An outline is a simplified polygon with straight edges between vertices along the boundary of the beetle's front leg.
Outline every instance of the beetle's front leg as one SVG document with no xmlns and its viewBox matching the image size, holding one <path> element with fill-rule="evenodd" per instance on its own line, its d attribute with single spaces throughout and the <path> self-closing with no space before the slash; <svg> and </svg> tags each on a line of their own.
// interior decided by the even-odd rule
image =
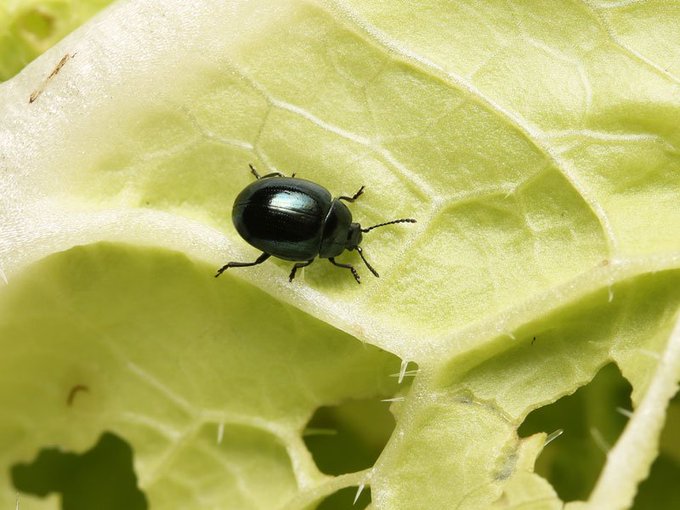
<svg viewBox="0 0 680 510">
<path fill-rule="evenodd" d="M 285 177 L 285 175 L 279 172 L 274 172 L 264 175 L 265 176 L 260 175 L 252 164 L 249 164 L 250 170 L 251 168 L 251 172 L 255 177 L 255 178 L 259 180 L 259 179 L 271 177 L 276 176 L 281 177 Z"/>
<path fill-rule="evenodd" d="M 352 197 L 342 196 L 338 197 L 339 200 L 344 200 L 348 202 L 353 202 L 360 196 L 364 193 L 364 190 L 365 186 L 361 186 L 361 187 Z"/>
<path fill-rule="evenodd" d="M 348 264 L 344 264 L 336 262 L 332 256 L 328 260 L 334 265 L 340 267 L 348 269 L 351 271 L 357 283 L 360 284 L 360 277 L 354 267 Z"/>
<path fill-rule="evenodd" d="M 311 264 L 314 260 L 314 259 L 303 262 L 299 262 L 294 265 L 289 276 L 289 282 L 292 282 L 295 277 L 297 270 L 297 269 L 305 267 Z"/>
<path fill-rule="evenodd" d="M 270 254 L 266 253 L 262 253 L 254 262 L 230 262 L 220 268 L 215 275 L 215 279 L 219 276 L 230 267 L 246 267 L 258 265 L 262 263 L 270 257 Z"/>
</svg>

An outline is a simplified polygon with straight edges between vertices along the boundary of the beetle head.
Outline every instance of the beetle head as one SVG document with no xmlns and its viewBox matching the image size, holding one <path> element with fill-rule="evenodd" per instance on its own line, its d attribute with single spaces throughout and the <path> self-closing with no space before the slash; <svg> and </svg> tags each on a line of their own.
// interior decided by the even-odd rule
<svg viewBox="0 0 680 510">
<path fill-rule="evenodd" d="M 346 249 L 351 250 L 357 248 L 362 241 L 362 230 L 360 224 L 356 223 L 351 223 L 348 233 Z"/>
</svg>

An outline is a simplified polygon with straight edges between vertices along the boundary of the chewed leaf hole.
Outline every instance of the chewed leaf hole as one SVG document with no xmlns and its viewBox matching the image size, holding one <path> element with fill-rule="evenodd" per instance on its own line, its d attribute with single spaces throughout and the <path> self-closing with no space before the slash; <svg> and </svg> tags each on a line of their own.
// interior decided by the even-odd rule
<svg viewBox="0 0 680 510">
<path fill-rule="evenodd" d="M 641 510 L 658 508 L 661 501 L 664 508 L 680 508 L 680 471 L 680 441 L 677 436 L 680 429 L 680 392 L 674 398 L 669 405 L 666 416 L 666 421 L 661 435 L 658 456 L 652 465 L 649 476 L 640 485 L 634 501 L 633 510 Z"/>
<path fill-rule="evenodd" d="M 612 362 L 600 370 L 592 381 L 571 395 L 562 398 L 553 404 L 541 408 L 530 413 L 519 429 L 520 436 L 526 437 L 538 432 L 551 432 L 563 430 L 562 434 L 545 446 L 536 463 L 536 472 L 548 480 L 563 501 L 585 500 L 591 492 L 606 461 L 606 453 L 618 439 L 628 420 L 626 412 L 631 410 L 630 396 L 632 387 Z"/>
<path fill-rule="evenodd" d="M 51 493 L 61 494 L 62 510 L 84 510 L 88 509 L 109 510 L 146 510 L 148 506 L 145 495 L 137 486 L 137 480 L 133 468 L 133 451 L 129 444 L 119 437 L 109 432 L 105 432 L 94 447 L 80 454 L 65 452 L 55 448 L 43 448 L 32 462 L 15 464 L 11 469 L 12 484 L 18 491 L 28 494 L 43 497 Z"/>
<path fill-rule="evenodd" d="M 332 494 L 327 497 L 317 506 L 315 510 L 363 510 L 371 503 L 370 488 L 366 487 L 360 494 L 358 498 L 356 498 L 358 487 L 347 487 Z"/>
<path fill-rule="evenodd" d="M 337 406 L 319 408 L 308 424 L 304 432 L 304 440 L 318 467 L 324 473 L 334 475 L 358 471 L 373 466 L 395 428 L 395 421 L 389 410 L 389 404 L 376 399 L 369 400 L 349 400 Z"/>
<path fill-rule="evenodd" d="M 46 39 L 53 35 L 55 29 L 56 19 L 49 13 L 40 9 L 31 9 L 22 14 L 15 22 L 17 27 L 25 34 L 30 34 L 31 37 L 41 41 Z"/>
</svg>

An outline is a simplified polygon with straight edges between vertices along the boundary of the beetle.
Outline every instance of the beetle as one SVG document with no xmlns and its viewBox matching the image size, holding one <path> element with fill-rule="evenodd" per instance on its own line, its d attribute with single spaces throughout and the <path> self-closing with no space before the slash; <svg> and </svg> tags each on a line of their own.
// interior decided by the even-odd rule
<svg viewBox="0 0 680 510">
<path fill-rule="evenodd" d="M 327 189 L 309 180 L 285 176 L 277 171 L 261 176 L 251 163 L 250 169 L 256 180 L 244 188 L 236 198 L 232 210 L 232 221 L 240 236 L 251 245 L 263 252 L 254 262 L 230 262 L 220 268 L 214 276 L 218 277 L 229 268 L 259 265 L 272 256 L 295 262 L 288 279 L 292 283 L 298 269 L 308 266 L 317 258 L 327 258 L 333 265 L 350 270 L 357 283 L 361 283 L 359 274 L 352 265 L 337 262 L 334 258 L 344 251 L 356 250 L 365 264 L 374 276 L 380 276 L 366 259 L 360 246 L 362 234 L 379 227 L 397 223 L 416 223 L 415 218 L 398 219 L 364 228 L 359 223 L 353 222 L 350 210 L 342 201 L 353 202 L 364 193 L 364 185 L 352 196 L 341 196 L 334 199 Z"/>
</svg>

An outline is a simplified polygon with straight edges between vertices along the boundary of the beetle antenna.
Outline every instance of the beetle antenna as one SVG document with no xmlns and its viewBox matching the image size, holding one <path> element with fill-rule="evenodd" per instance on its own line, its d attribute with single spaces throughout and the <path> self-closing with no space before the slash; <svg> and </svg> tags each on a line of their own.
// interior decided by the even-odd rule
<svg viewBox="0 0 680 510">
<path fill-rule="evenodd" d="M 409 219 L 399 219 L 379 224 L 366 228 L 362 228 L 361 231 L 364 233 L 368 232 L 373 229 L 384 226 L 399 223 L 414 223 L 418 222 L 414 219 L 407 218 Z"/>
<path fill-rule="evenodd" d="M 358 252 L 363 261 L 368 268 L 373 274 L 374 276 L 379 277 L 379 275 L 376 270 L 372 267 L 366 259 L 363 254 L 363 252 L 360 246 L 357 246 L 356 249 Z"/>
</svg>

